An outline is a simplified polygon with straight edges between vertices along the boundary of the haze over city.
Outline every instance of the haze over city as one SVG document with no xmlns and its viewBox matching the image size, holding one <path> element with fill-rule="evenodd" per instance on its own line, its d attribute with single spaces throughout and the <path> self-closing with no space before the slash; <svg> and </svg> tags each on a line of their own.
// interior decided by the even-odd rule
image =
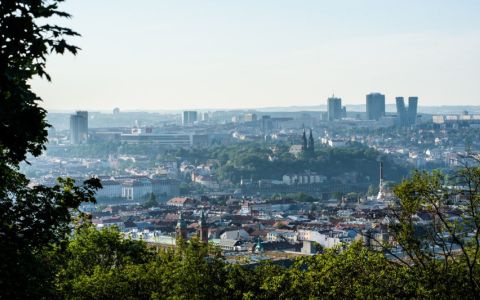
<svg viewBox="0 0 480 300">
<path fill-rule="evenodd" d="M 422 105 L 478 105 L 480 90 L 478 83 L 480 43 L 480 1 L 408 1 L 396 2 L 374 1 L 213 1 L 99 1 L 68 1 L 60 7 L 73 15 L 73 19 L 61 22 L 83 35 L 71 40 L 83 49 L 77 56 L 51 56 L 47 68 L 53 79 L 52 83 L 38 79 L 33 80 L 33 88 L 44 100 L 44 107 L 50 110 L 70 110 L 77 109 L 110 110 L 114 107 L 120 107 L 124 110 L 145 110 L 201 108 L 250 108 L 276 106 L 313 106 L 326 104 L 326 99 L 334 93 L 346 104 L 365 104 L 365 94 L 375 91 L 385 94 L 387 104 L 393 104 L 396 96 L 418 96 Z"/>
</svg>

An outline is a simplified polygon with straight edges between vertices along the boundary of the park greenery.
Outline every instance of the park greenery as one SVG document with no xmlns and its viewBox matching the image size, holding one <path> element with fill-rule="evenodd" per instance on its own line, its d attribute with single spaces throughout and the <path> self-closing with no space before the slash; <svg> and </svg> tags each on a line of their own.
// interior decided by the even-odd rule
<svg viewBox="0 0 480 300">
<path fill-rule="evenodd" d="M 282 176 L 288 174 L 300 174 L 306 171 L 310 171 L 327 177 L 330 183 L 334 183 L 349 173 L 350 182 L 368 185 L 377 185 L 379 178 L 379 160 L 385 160 L 385 177 L 389 180 L 398 181 L 407 176 L 410 170 L 409 166 L 399 164 L 389 157 L 384 157 L 375 150 L 359 144 L 344 148 L 318 147 L 313 156 L 301 156 L 297 158 L 288 152 L 289 145 L 283 144 L 278 144 L 274 146 L 247 142 L 229 146 L 220 146 L 207 149 L 180 149 L 171 152 L 171 156 L 180 158 L 187 161 L 201 163 L 211 163 L 219 180 L 227 180 L 237 184 L 241 179 L 248 180 L 254 180 L 267 179 L 282 180 Z"/>
<path fill-rule="evenodd" d="M 379 175 L 378 167 L 380 159 L 385 160 L 385 175 L 388 180 L 399 181 L 408 175 L 411 168 L 407 165 L 402 165 L 387 157 L 382 156 L 378 151 L 359 144 L 354 144 L 349 147 L 343 148 L 318 147 L 313 156 L 303 155 L 296 157 L 289 153 L 289 145 L 285 143 L 274 144 L 250 142 L 239 142 L 228 146 L 218 145 L 205 148 L 198 148 L 166 150 L 157 145 L 133 145 L 109 142 L 69 147 L 53 148 L 56 150 L 49 150 L 49 155 L 54 155 L 74 157 L 89 157 L 106 159 L 111 155 L 136 155 L 145 156 L 153 166 L 160 161 L 176 161 L 177 163 L 188 162 L 192 164 L 211 164 L 220 182 L 226 180 L 238 184 L 242 178 L 247 180 L 272 179 L 281 180 L 283 175 L 304 172 L 308 170 L 331 178 L 350 173 L 357 182 L 365 184 L 377 184 Z"/>
<path fill-rule="evenodd" d="M 19 171 L 19 164 L 26 160 L 27 155 L 39 156 L 44 149 L 47 135 L 46 111 L 38 105 L 41 100 L 30 88 L 29 81 L 38 75 L 50 79 L 45 70 L 46 58 L 48 54 L 69 52 L 75 54 L 78 48 L 69 44 L 66 39 L 78 35 L 70 29 L 50 24 L 44 20 L 52 17 L 61 18 L 70 16 L 66 13 L 58 10 L 59 1 L 30 1 L 0 1 L 0 173 L 0 299 L 32 299 L 49 298 L 54 292 L 52 284 L 56 273 L 50 254 L 60 247 L 70 233 L 70 224 L 73 216 L 81 218 L 83 214 L 77 210 L 80 203 L 95 201 L 94 192 L 101 186 L 98 180 L 88 180 L 79 186 L 70 179 L 59 179 L 58 184 L 50 188 L 42 186 L 30 187 L 28 179 Z M 38 20 L 43 20 L 39 26 Z"/>
<path fill-rule="evenodd" d="M 66 13 L 57 10 L 60 0 L 0 1 L 0 265 L 0 299 L 307 299 L 387 299 L 391 298 L 444 299 L 477 299 L 480 294 L 480 268 L 478 263 L 480 248 L 480 168 L 468 166 L 459 170 L 451 180 L 455 186 L 445 186 L 443 175 L 417 172 L 394 189 L 399 203 L 392 211 L 390 229 L 395 243 L 383 246 L 382 251 L 374 251 L 357 242 L 348 247 L 324 250 L 322 254 L 297 258 L 290 267 L 269 262 L 245 266 L 227 263 L 217 248 L 204 244 L 195 238 L 181 242 L 177 248 L 157 249 L 141 242 L 124 238 L 116 228 L 97 230 L 91 223 L 88 215 L 77 210 L 81 202 L 95 202 L 95 190 L 101 187 L 99 180 L 88 180 L 80 185 L 71 179 L 60 179 L 54 187 L 30 186 L 28 179 L 18 171 L 20 163 L 29 155 L 38 156 L 44 148 L 46 137 L 45 111 L 38 105 L 39 97 L 32 92 L 27 82 L 35 76 L 48 76 L 45 71 L 46 56 L 50 53 L 76 52 L 78 48 L 70 45 L 66 39 L 77 34 L 69 29 L 45 23 L 51 17 L 69 17 Z M 264 177 L 276 169 L 265 161 L 266 149 L 254 149 L 229 153 L 217 148 L 216 159 L 232 170 L 239 170 L 245 176 L 254 171 Z M 314 161 L 304 160 L 311 170 L 317 161 L 336 168 L 341 168 L 339 161 L 346 158 L 342 152 L 323 152 L 319 150 Z M 418 213 L 429 214 L 432 220 L 420 231 L 413 219 Z M 352 159 L 348 162 L 369 169 L 367 161 Z M 364 149 L 358 152 L 374 161 L 376 154 Z M 400 246 L 405 254 L 392 257 L 385 254 L 396 255 L 392 246 Z M 226 177 L 233 177 L 228 169 L 223 171 Z M 438 247 L 441 251 L 430 251 L 432 246 Z M 294 160 L 285 156 L 284 161 Z"/>
</svg>

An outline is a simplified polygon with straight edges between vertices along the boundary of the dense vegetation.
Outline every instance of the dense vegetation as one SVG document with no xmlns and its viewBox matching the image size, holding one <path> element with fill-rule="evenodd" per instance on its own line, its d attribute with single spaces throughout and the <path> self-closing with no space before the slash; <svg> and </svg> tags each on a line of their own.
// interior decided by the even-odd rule
<svg viewBox="0 0 480 300">
<path fill-rule="evenodd" d="M 45 70 L 46 56 L 50 53 L 76 52 L 78 48 L 67 43 L 66 38 L 77 35 L 72 30 L 50 24 L 44 20 L 50 17 L 70 17 L 57 9 L 58 1 L 35 1 L 0 1 L 0 203 L 0 299 L 34 299 L 47 298 L 54 293 L 52 282 L 56 274 L 55 265 L 50 259 L 50 253 L 60 247 L 70 232 L 69 227 L 73 214 L 81 218 L 81 214 L 77 209 L 81 202 L 94 201 L 94 191 L 101 186 L 97 180 L 87 180 L 83 186 L 75 185 L 71 179 L 59 180 L 58 184 L 51 188 L 41 186 L 31 187 L 27 178 L 18 171 L 19 162 L 25 161 L 28 153 L 34 156 L 40 155 L 46 141 L 48 125 L 45 120 L 46 111 L 37 105 L 40 99 L 30 88 L 29 81 L 36 76 L 49 77 Z M 42 25 L 37 24 L 37 19 L 43 19 Z"/>
<path fill-rule="evenodd" d="M 461 260 L 451 262 L 451 266 L 445 268 L 444 262 L 433 260 L 423 267 L 387 260 L 382 253 L 370 251 L 357 242 L 344 250 L 334 249 L 326 250 L 323 254 L 298 258 L 290 268 L 272 263 L 262 263 L 253 267 L 226 264 L 215 248 L 209 247 L 195 239 L 174 250 L 170 249 L 156 253 L 149 250 L 143 242 L 124 240 L 115 229 L 110 228 L 99 231 L 89 226 L 78 229 L 63 253 L 57 255 L 59 275 L 56 280 L 56 289 L 59 297 L 67 299 L 305 299 L 309 298 L 328 299 L 337 299 L 448 298 L 475 298 L 479 288 L 470 286 L 466 262 Z M 480 279 L 477 265 L 474 280 Z"/>
<path fill-rule="evenodd" d="M 355 173 L 354 178 L 360 182 L 378 182 L 379 173 L 378 169 L 380 154 L 376 151 L 365 146 L 357 145 L 345 148 L 337 148 L 319 147 L 313 157 L 301 157 L 297 159 L 290 154 L 286 145 L 277 145 L 275 151 L 265 145 L 250 143 L 242 143 L 236 145 L 219 147 L 201 150 L 197 149 L 187 150 L 183 149 L 176 151 L 174 155 L 193 162 L 212 162 L 217 168 L 217 173 L 220 179 L 227 179 L 237 182 L 242 178 L 247 179 L 281 179 L 283 175 L 293 173 L 301 173 L 307 170 L 329 177 L 340 176 L 346 173 Z M 399 165 L 389 159 L 385 166 L 385 176 L 390 180 L 399 181 L 410 172 L 407 167 Z"/>
<path fill-rule="evenodd" d="M 385 160 L 385 175 L 388 180 L 398 181 L 407 176 L 410 169 L 408 165 L 401 165 L 391 159 L 384 157 L 378 152 L 368 147 L 358 144 L 343 148 L 318 147 L 313 157 L 303 156 L 296 158 L 288 152 L 289 148 L 287 144 L 281 144 L 271 145 L 263 143 L 241 142 L 227 146 L 214 146 L 207 148 L 180 149 L 165 151 L 154 145 L 132 145 L 109 142 L 107 143 L 95 143 L 70 147 L 51 148 L 48 154 L 73 157 L 88 157 L 106 159 L 110 155 L 141 155 L 147 157 L 153 166 L 158 161 L 167 160 L 180 162 L 187 161 L 194 164 L 207 163 L 212 164 L 219 179 L 238 183 L 241 178 L 254 180 L 263 179 L 274 179 L 281 180 L 283 175 L 293 173 L 299 173 L 309 170 L 328 177 L 340 176 L 346 173 L 351 173 L 357 182 L 374 184 L 378 183 L 379 174 L 378 170 L 379 158 Z"/>
</svg>

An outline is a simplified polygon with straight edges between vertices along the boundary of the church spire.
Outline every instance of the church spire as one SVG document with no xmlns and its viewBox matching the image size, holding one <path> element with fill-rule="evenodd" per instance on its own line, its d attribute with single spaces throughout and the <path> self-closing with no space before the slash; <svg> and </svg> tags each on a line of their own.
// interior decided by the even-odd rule
<svg viewBox="0 0 480 300">
<path fill-rule="evenodd" d="M 198 232 L 200 240 L 205 243 L 208 243 L 208 228 L 206 220 L 206 217 L 204 213 L 204 211 L 202 208 L 201 212 L 199 224 L 199 232 Z"/>
<path fill-rule="evenodd" d="M 179 215 L 178 221 L 176 227 L 176 239 L 181 238 L 185 240 L 186 240 L 187 236 L 187 228 L 185 220 L 183 219 L 182 212 L 180 212 Z"/>
<path fill-rule="evenodd" d="M 311 128 L 310 131 L 308 143 L 308 151 L 311 156 L 313 156 L 315 151 L 314 146 L 314 140 L 312 130 Z"/>
<path fill-rule="evenodd" d="M 305 152 L 308 150 L 308 144 L 306 134 L 305 127 L 303 127 L 302 144 L 302 151 Z"/>
</svg>

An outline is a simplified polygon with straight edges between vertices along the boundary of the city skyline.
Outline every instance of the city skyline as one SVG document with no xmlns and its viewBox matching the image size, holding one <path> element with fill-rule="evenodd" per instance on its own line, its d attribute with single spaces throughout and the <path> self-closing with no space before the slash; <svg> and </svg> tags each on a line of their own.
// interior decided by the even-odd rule
<svg viewBox="0 0 480 300">
<path fill-rule="evenodd" d="M 476 299 L 480 293 L 480 143 L 480 86 L 477 79 L 480 68 L 480 1 L 474 0 L 445 1 L 323 0 L 242 0 L 126 1 L 0 0 L 0 265 L 0 299 L 358 299 Z"/>
<path fill-rule="evenodd" d="M 480 52 L 480 20 L 476 12 L 480 11 L 480 3 L 473 1 L 462 1 L 453 3 L 434 1 L 391 3 L 375 1 L 331 3 L 326 1 L 306 2 L 293 4 L 285 1 L 272 1 L 232 3 L 216 1 L 188 2 L 146 1 L 134 7 L 125 1 L 95 3 L 88 0 L 80 2 L 67 2 L 61 7 L 73 15 L 73 19 L 60 23 L 71 27 L 83 35 L 71 41 L 83 49 L 77 56 L 51 56 L 47 69 L 53 77 L 52 83 L 36 78 L 32 83 L 33 88 L 44 100 L 42 105 L 48 109 L 87 109 L 108 110 L 117 106 L 125 110 L 148 110 L 171 109 L 284 107 L 293 105 L 306 106 L 320 105 L 334 92 L 342 95 L 343 103 L 363 105 L 365 94 L 378 90 L 387 96 L 386 103 L 394 103 L 394 97 L 401 95 L 417 95 L 425 106 L 453 104 L 472 105 L 479 103 L 480 87 L 477 83 L 480 62 L 476 53 Z"/>
</svg>

